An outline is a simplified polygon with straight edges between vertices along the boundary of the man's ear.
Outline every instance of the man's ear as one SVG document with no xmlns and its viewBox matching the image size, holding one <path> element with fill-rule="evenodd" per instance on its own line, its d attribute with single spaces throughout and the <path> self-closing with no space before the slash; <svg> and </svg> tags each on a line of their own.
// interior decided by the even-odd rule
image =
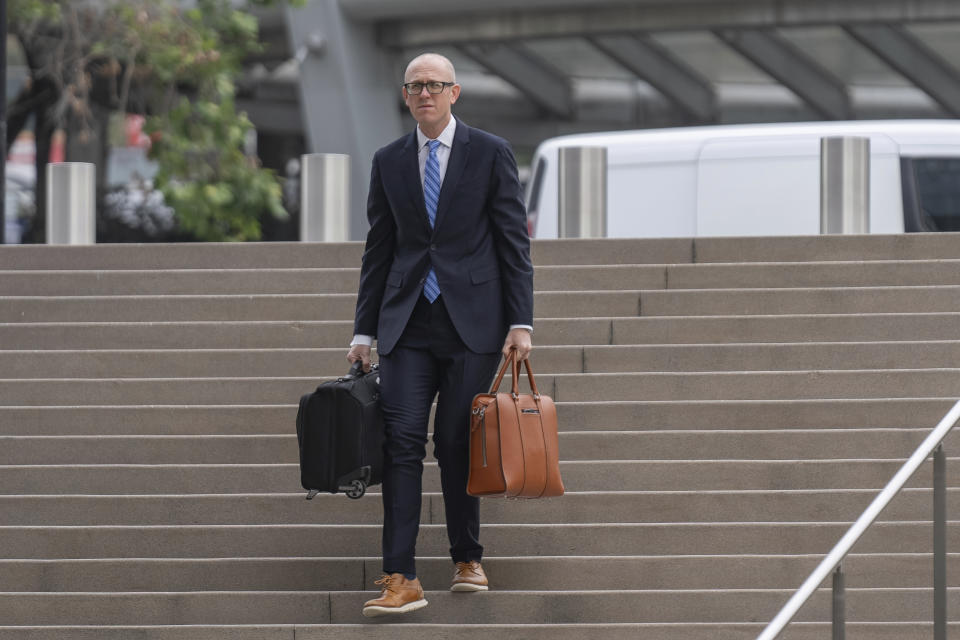
<svg viewBox="0 0 960 640">
<path fill-rule="evenodd" d="M 451 97 L 450 101 L 453 105 L 457 100 L 460 94 L 460 84 L 456 84 L 451 87 Z"/>
</svg>

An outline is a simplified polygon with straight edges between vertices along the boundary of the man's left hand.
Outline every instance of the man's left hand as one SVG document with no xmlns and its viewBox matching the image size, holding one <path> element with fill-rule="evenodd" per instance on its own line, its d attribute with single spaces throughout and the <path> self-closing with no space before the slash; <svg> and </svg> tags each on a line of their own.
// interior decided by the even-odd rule
<svg viewBox="0 0 960 640">
<path fill-rule="evenodd" d="M 510 330 L 505 340 L 502 352 L 505 357 L 508 357 L 511 349 L 516 349 L 517 353 L 518 361 L 526 360 L 533 347 L 532 344 L 531 334 L 527 329 L 521 328 L 515 328 Z"/>
</svg>

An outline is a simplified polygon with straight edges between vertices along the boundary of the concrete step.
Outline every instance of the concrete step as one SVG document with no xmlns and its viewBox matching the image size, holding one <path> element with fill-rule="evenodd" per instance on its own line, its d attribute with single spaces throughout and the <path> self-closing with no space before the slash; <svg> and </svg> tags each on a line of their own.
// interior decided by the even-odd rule
<svg viewBox="0 0 960 640">
<path fill-rule="evenodd" d="M 330 379 L 320 377 L 286 378 L 178 378 L 134 379 L 116 378 L 94 379 L 36 379 L 32 380 L 0 379 L 0 406 L 121 405 L 125 403 L 148 405 L 255 404 L 297 403 L 302 395 L 314 391 L 319 384 Z M 548 394 L 552 386 L 551 378 L 545 375 L 542 392 Z"/>
<path fill-rule="evenodd" d="M 950 368 L 960 361 L 960 341 L 891 342 L 714 344 L 697 345 L 537 346 L 531 359 L 538 374 L 575 373 L 697 371 L 741 371 Z M 6 377 L 23 379 L 64 377 L 75 378 L 221 377 L 332 376 L 346 372 L 345 347 L 314 349 L 227 349 L 111 350 L 0 350 L 0 369 Z"/>
<path fill-rule="evenodd" d="M 741 372 L 693 372 L 536 375 L 539 391 L 562 402 L 656 400 L 730 400 L 854 398 L 879 397 L 960 397 L 960 369 L 896 369 L 884 370 Z M 300 396 L 314 390 L 323 378 L 139 378 L 0 380 L 0 406 L 133 405 L 285 404 L 299 401 Z M 523 391 L 528 388 L 525 380 L 520 384 Z"/>
<path fill-rule="evenodd" d="M 933 428 L 956 401 L 951 398 L 881 398 L 873 399 L 738 400 L 689 401 L 616 401 L 558 402 L 557 407 L 562 426 L 575 426 L 577 430 L 592 430 L 757 429 L 900 427 Z M 43 436 L 50 435 L 219 435 L 292 434 L 298 405 L 287 403 L 278 405 L 184 405 L 0 406 L 0 432 L 4 435 Z"/>
<path fill-rule="evenodd" d="M 777 262 L 763 263 L 646 265 L 626 264 L 618 265 L 536 266 L 535 285 L 538 291 L 641 289 L 648 290 L 681 289 L 727 289 L 734 285 L 738 288 L 859 287 L 960 285 L 960 260 L 879 260 L 842 262 Z"/>
<path fill-rule="evenodd" d="M 763 263 L 666 265 L 665 286 L 641 287 L 645 289 L 726 289 L 734 285 L 738 288 L 870 287 L 885 286 L 923 286 L 960 284 L 960 262 L 953 260 L 880 260 L 874 261 L 826 262 L 777 262 Z M 610 267 L 595 267 L 602 273 Z M 616 280 L 612 274 L 609 280 Z"/>
<path fill-rule="evenodd" d="M 910 341 L 906 342 L 806 342 L 785 343 L 674 345 L 638 345 L 590 346 L 582 348 L 584 373 L 632 372 L 711 371 L 843 370 L 850 369 L 949 368 L 960 362 L 960 341 Z M 531 357 L 539 366 L 544 349 L 538 347 Z M 545 370 L 546 373 L 576 373 L 558 368 Z M 551 351 L 546 357 L 556 357 Z M 571 358 L 570 365 L 575 365 L 575 359 Z M 548 360 L 548 366 L 556 361 Z"/>
<path fill-rule="evenodd" d="M 58 594 L 0 593 L 0 614 L 10 625 L 197 624 L 359 624 L 367 621 L 361 615 L 362 602 L 376 595 L 373 591 L 305 592 L 226 592 L 203 592 Z M 526 624 L 646 622 L 738 622 L 771 618 L 790 594 L 788 590 L 751 590 L 735 591 L 691 590 L 659 591 L 498 591 L 468 595 L 430 590 L 424 594 L 430 605 L 400 621 L 408 623 L 443 623 L 455 619 L 461 623 L 478 624 L 496 620 L 501 623 Z M 859 589 L 847 589 L 846 618 L 852 621 L 924 622 L 930 619 L 932 589 Z M 822 589 L 797 613 L 796 621 L 821 621 L 830 616 L 830 591 Z M 948 607 L 960 605 L 960 588 L 948 589 Z"/>
<path fill-rule="evenodd" d="M 0 296 L 50 296 L 183 295 L 282 294 L 357 293 L 360 271 L 358 266 L 349 268 L 303 269 L 179 269 L 163 270 L 16 270 L 0 271 Z M 599 265 L 595 266 L 538 266 L 535 275 L 535 288 L 539 291 L 555 291 L 665 288 L 667 269 L 666 265 Z"/>
<path fill-rule="evenodd" d="M 254 404 L 272 404 L 298 402 L 302 395 L 311 392 L 327 378 L 238 378 L 72 379 L 0 380 L 0 405 L 7 406 L 120 405 L 126 402 L 142 405 L 192 405 L 218 403 L 237 405 L 246 402 Z M 551 378 L 545 376 L 541 391 L 549 395 L 552 388 Z"/>
<path fill-rule="evenodd" d="M 0 640 L 48 640 L 52 638 L 68 638 L 78 640 L 127 640 L 131 637 L 145 640 L 294 640 L 361 639 L 419 640 L 426 637 L 442 640 L 464 639 L 469 640 L 489 638 L 494 635 L 511 640 L 560 640 L 581 638 L 585 635 L 613 640 L 633 640 L 640 633 L 649 640 L 672 640 L 676 638 L 695 640 L 706 638 L 713 640 L 737 640 L 754 637 L 759 629 L 756 625 L 697 625 L 609 623 L 591 624 L 427 624 L 405 623 L 400 625 L 381 624 L 313 625 L 159 625 L 143 626 L 113 625 L 0 627 Z M 910 640 L 921 636 L 906 636 Z"/>
<path fill-rule="evenodd" d="M 348 346 L 312 349 L 179 349 L 157 350 L 18 350 L 0 351 L 0 369 L 5 377 L 26 379 L 63 377 L 84 378 L 213 377 L 242 375 L 249 378 L 284 376 L 328 378 L 347 373 L 349 366 L 346 357 Z M 537 372 L 583 372 L 584 347 L 572 346 L 538 347 L 536 357 Z M 378 358 L 374 350 L 374 362 Z"/>
<path fill-rule="evenodd" d="M 641 287 L 645 289 L 693 289 L 730 288 L 734 284 L 738 288 L 872 287 L 881 286 L 923 286 L 960 284 L 960 262 L 953 260 L 888 260 L 858 261 L 839 262 L 758 262 L 723 264 L 696 264 L 666 265 L 665 286 Z M 610 267 L 595 267 L 602 272 Z"/>
<path fill-rule="evenodd" d="M 957 401 L 953 397 L 938 398 L 810 399 L 776 400 L 679 400 L 587 401 L 557 402 L 558 411 L 564 423 L 576 424 L 581 429 L 613 430 L 626 427 L 643 430 L 698 429 L 771 429 L 818 428 L 909 427 L 933 428 Z"/>
<path fill-rule="evenodd" d="M 839 488 L 880 490 L 904 463 L 907 453 L 897 458 L 878 459 L 752 460 L 649 460 L 561 461 L 561 474 L 569 490 L 602 492 L 611 491 L 778 490 L 830 490 Z M 0 495 L 111 495 L 288 493 L 301 491 L 299 466 L 295 463 L 269 464 L 200 464 L 0 465 Z M 440 480 L 436 462 L 427 457 L 424 474 L 424 492 L 440 492 Z M 908 483 L 909 487 L 928 488 L 932 486 L 932 465 L 924 464 Z M 960 458 L 950 457 L 948 468 L 948 483 L 952 486 L 960 484 Z"/>
<path fill-rule="evenodd" d="M 337 268 L 360 267 L 363 249 L 363 242 L 318 243 L 279 242 L 275 243 L 192 243 L 104 244 L 85 246 L 21 245 L 0 247 L 0 270 L 153 270 L 220 269 Z"/>
<path fill-rule="evenodd" d="M 0 271 L 0 296 L 65 296 L 174 295 L 208 295 L 356 293 L 359 281 L 359 266 L 351 268 L 249 269 L 174 269 L 161 271 L 155 270 L 16 270 Z"/>
<path fill-rule="evenodd" d="M 569 492 L 559 500 L 522 502 L 488 499 L 483 506 L 483 522 L 489 524 L 669 522 L 792 522 L 852 520 L 862 513 L 879 492 L 874 489 L 834 489 L 820 490 Z M 65 495 L 55 496 L 0 496 L 0 526 L 143 525 L 252 524 L 377 524 L 382 522 L 382 504 L 378 493 L 371 492 L 369 500 L 354 501 L 326 493 L 307 503 L 302 493 L 106 496 Z M 885 519 L 915 521 L 932 517 L 932 488 L 907 488 L 884 512 Z M 425 493 L 420 521 L 427 525 L 445 523 L 442 494 Z M 949 488 L 947 512 L 956 513 L 960 505 L 960 489 Z"/>
<path fill-rule="evenodd" d="M 708 430 L 560 432 L 560 459 L 602 461 L 624 460 L 729 459 L 747 460 L 790 459 L 878 459 L 908 457 L 931 429 L 750 430 L 736 431 Z M 205 436 L 0 436 L 0 464 L 13 465 L 108 464 L 291 464 L 299 461 L 296 434 L 283 435 Z M 960 432 L 947 436 L 944 442 L 948 447 L 960 441 Z M 433 457 L 432 440 L 427 446 L 427 457 Z"/>
<path fill-rule="evenodd" d="M 899 369 L 889 370 L 810 371 L 671 373 L 559 374 L 551 376 L 538 376 L 541 391 L 560 401 L 636 400 L 679 400 L 843 398 L 889 397 L 960 396 L 960 369 Z"/>
<path fill-rule="evenodd" d="M 957 234 L 924 233 L 926 234 L 797 236 L 791 237 L 739 237 L 693 238 L 694 258 L 691 262 L 702 263 L 725 262 L 763 262 L 792 261 L 803 262 L 873 260 L 952 259 L 960 258 L 960 248 L 951 245 L 956 242 Z"/>
<path fill-rule="evenodd" d="M 379 557 L 335 558 L 303 558 L 135 559 L 65 560 L 0 560 L 0 591 L 36 592 L 245 591 L 293 591 L 362 590 L 370 587 L 370 578 L 380 573 L 382 563 Z M 537 590 L 567 590 L 572 586 L 570 576 L 577 575 L 576 586 L 581 590 L 651 589 L 791 589 L 802 583 L 822 558 L 815 555 L 644 556 L 547 557 L 486 557 L 482 561 L 496 591 Z M 893 553 L 889 554 L 851 554 L 845 559 L 844 570 L 847 587 L 929 587 L 932 583 L 932 555 L 928 553 Z M 440 589 L 449 582 L 453 571 L 449 557 L 417 558 L 417 574 L 426 588 Z M 960 569 L 960 554 L 948 554 L 947 576 L 957 576 Z"/>
<path fill-rule="evenodd" d="M 561 461 L 561 471 L 565 482 L 579 491 L 693 490 L 722 488 L 742 490 L 788 488 L 814 489 L 843 487 L 880 488 L 902 464 L 902 459 L 878 460 L 842 460 L 722 461 Z M 220 464 L 0 465 L 0 495 L 111 495 L 283 493 L 301 491 L 299 466 L 293 463 L 271 464 Z M 440 492 L 440 481 L 435 461 L 425 463 L 424 491 Z M 930 474 L 923 466 L 909 486 L 931 487 Z M 702 475 L 689 475 L 702 468 Z"/>
<path fill-rule="evenodd" d="M 955 312 L 960 310 L 960 286 L 933 286 L 929 287 L 863 287 L 775 289 L 723 289 L 616 291 L 538 292 L 534 295 L 538 317 L 606 317 L 747 315 L 907 313 Z M 80 296 L 66 297 L 10 296 L 0 297 L 0 323 L 71 322 L 128 322 L 244 320 L 352 320 L 356 296 L 352 294 L 296 294 L 280 295 L 110 296 Z"/>
<path fill-rule="evenodd" d="M 740 288 L 849 287 L 960 285 L 960 260 L 912 260 L 907 261 L 803 262 L 656 265 L 646 264 L 539 265 L 535 269 L 535 287 L 537 291 L 696 289 L 727 288 L 734 282 Z M 216 295 L 261 294 L 356 293 L 360 270 L 358 266 L 343 268 L 178 269 L 158 270 L 0 270 L 0 296 Z"/>
<path fill-rule="evenodd" d="M 534 265 L 605 264 L 665 264 L 796 261 L 801 262 L 879 260 L 960 259 L 955 233 L 924 233 L 918 234 L 843 236 L 677 238 L 661 239 L 537 240 L 532 241 L 531 254 Z M 0 269 L 103 269 L 330 268 L 360 266 L 363 242 L 331 243 L 278 243 L 131 244 L 64 247 L 39 245 L 7 246 L 0 248 Z"/>
<path fill-rule="evenodd" d="M 659 291 L 655 290 L 642 291 L 640 307 L 642 316 L 680 316 L 822 314 L 852 314 L 940 312 L 955 312 L 960 310 L 960 286 L 945 285 L 939 286 L 896 287 L 867 287 L 735 289 L 698 289 Z"/>
<path fill-rule="evenodd" d="M 381 525 L 270 525 L 90 526 L 0 527 L 0 559 L 122 558 L 351 557 L 379 555 L 381 540 Z M 482 542 L 490 555 L 526 556 L 681 555 L 804 554 L 826 554 L 853 523 L 853 516 L 845 522 L 642 523 L 574 524 L 484 524 Z M 931 522 L 877 521 L 853 549 L 858 553 L 930 552 L 932 536 Z M 441 556 L 449 553 L 445 525 L 422 525 L 417 548 L 420 556 Z M 947 527 L 948 548 L 956 549 L 960 543 L 960 526 L 951 520 Z"/>
<path fill-rule="evenodd" d="M 742 288 L 844 287 L 958 285 L 960 280 L 957 260 L 926 260 L 892 261 L 882 261 L 651 265 L 646 264 L 538 265 L 535 271 L 535 288 L 539 291 L 729 288 L 731 282 Z M 127 270 L 0 270 L 0 296 L 37 296 L 188 295 L 356 293 L 360 271 L 359 266 L 343 268 L 270 268 L 248 269 L 224 268 L 209 269 Z"/>
<path fill-rule="evenodd" d="M 293 294 L 281 295 L 257 295 L 99 296 L 47 297 L 39 296 L 0 296 L 0 323 L 71 322 L 148 322 L 233 320 L 240 318 L 247 320 L 353 320 L 356 303 L 356 294 Z M 534 303 L 541 317 L 639 316 L 640 291 L 585 291 L 581 292 L 538 292 L 534 294 Z"/>
<path fill-rule="evenodd" d="M 75 640 L 127 640 L 132 637 L 142 640 L 324 640 L 332 638 L 347 640 L 420 640 L 426 637 L 442 640 L 483 640 L 494 636 L 508 640 L 576 640 L 584 637 L 601 638 L 605 640 L 634 640 L 639 637 L 645 640 L 753 640 L 766 625 L 759 623 L 689 623 L 466 624 L 405 624 L 242 625 L 64 626 L 42 626 L 0 627 L 0 640 L 48 640 L 54 637 Z M 933 623 L 925 622 L 847 622 L 845 637 L 851 640 L 930 640 Z M 798 622 L 791 625 L 783 637 L 792 640 L 821 640 L 831 634 L 830 622 Z M 960 629 L 960 623 L 947 623 L 951 634 Z"/>
<path fill-rule="evenodd" d="M 955 340 L 960 331 L 960 313 L 920 313 L 884 314 L 799 315 L 603 318 L 539 318 L 535 320 L 536 345 L 645 345 L 723 343 L 868 342 Z M 352 321 L 251 321 L 40 323 L 0 323 L 0 345 L 10 350 L 65 349 L 127 349 L 342 348 L 352 338 Z"/>
<path fill-rule="evenodd" d="M 325 295 L 292 294 L 288 295 L 178 296 L 142 296 L 0 297 L 0 321 L 7 323 L 24 322 L 148 322 L 233 320 L 240 318 L 247 320 L 352 320 L 356 297 L 354 294 L 331 294 Z"/>
<path fill-rule="evenodd" d="M 611 334 L 607 343 L 582 343 L 624 345 L 690 343 L 755 343 L 895 341 L 924 340 L 953 340 L 960 329 L 960 313 L 912 313 L 840 314 L 774 315 L 775 309 L 765 309 L 759 313 L 768 315 L 673 316 L 611 319 Z"/>
<path fill-rule="evenodd" d="M 18 350 L 52 349 L 57 350 L 238 348 L 305 348 L 332 347 L 349 343 L 352 337 L 353 321 L 201 321 L 197 322 L 105 322 L 83 323 L 61 322 L 21 323 L 0 323 L 0 343 L 5 349 Z M 609 320 L 593 329 L 609 338 Z"/>
<path fill-rule="evenodd" d="M 139 269 L 162 270 L 193 269 L 339 268 L 360 266 L 363 249 L 363 242 L 329 243 L 228 243 L 128 244 L 58 247 L 32 245 L 0 247 L 0 270 L 37 270 L 124 270 Z M 693 244 L 691 239 L 617 239 L 593 241 L 534 240 L 530 249 L 534 265 L 603 264 L 671 264 L 692 262 Z M 917 251 L 945 250 L 940 240 L 934 236 Z M 932 254 L 924 257 L 948 257 Z"/>
<path fill-rule="evenodd" d="M 232 321 L 163 322 L 87 322 L 0 323 L 0 344 L 5 349 L 75 349 L 96 350 L 100 349 L 287 348 L 346 348 L 352 338 L 353 320 L 329 321 Z M 537 345 L 556 345 L 611 344 L 611 319 L 545 319 L 536 321 Z"/>
</svg>

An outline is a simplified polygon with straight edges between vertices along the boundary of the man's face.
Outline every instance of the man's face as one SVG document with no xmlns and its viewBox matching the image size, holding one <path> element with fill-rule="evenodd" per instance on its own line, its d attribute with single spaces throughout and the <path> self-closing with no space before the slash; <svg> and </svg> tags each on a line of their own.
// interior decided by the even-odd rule
<svg viewBox="0 0 960 640">
<path fill-rule="evenodd" d="M 460 90 L 460 85 L 447 86 L 440 94 L 430 94 L 425 86 L 419 95 L 411 95 L 406 90 L 402 89 L 404 99 L 413 117 L 420 125 L 422 130 L 433 135 L 438 135 L 446 125 L 450 117 L 452 104 L 456 103 Z M 404 79 L 404 83 L 416 82 L 425 83 L 432 81 L 449 82 L 453 81 L 449 70 L 445 66 L 428 59 L 418 63 L 407 71 Z"/>
</svg>

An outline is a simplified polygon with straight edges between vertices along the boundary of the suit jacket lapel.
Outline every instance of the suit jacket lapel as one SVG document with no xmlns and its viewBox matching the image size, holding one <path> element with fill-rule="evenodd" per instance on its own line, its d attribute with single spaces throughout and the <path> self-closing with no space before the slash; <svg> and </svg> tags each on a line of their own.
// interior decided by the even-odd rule
<svg viewBox="0 0 960 640">
<path fill-rule="evenodd" d="M 417 216 L 425 227 L 428 235 L 431 231 L 427 214 L 420 175 L 417 137 L 416 130 L 410 136 L 401 151 L 401 180 L 407 187 L 411 199 L 419 216 Z"/>
<path fill-rule="evenodd" d="M 451 203 L 458 184 L 468 160 L 469 150 L 469 133 L 467 125 L 458 119 L 453 143 L 447 165 L 438 201 L 436 224 L 434 228 L 434 234 L 442 223 Z"/>
</svg>

